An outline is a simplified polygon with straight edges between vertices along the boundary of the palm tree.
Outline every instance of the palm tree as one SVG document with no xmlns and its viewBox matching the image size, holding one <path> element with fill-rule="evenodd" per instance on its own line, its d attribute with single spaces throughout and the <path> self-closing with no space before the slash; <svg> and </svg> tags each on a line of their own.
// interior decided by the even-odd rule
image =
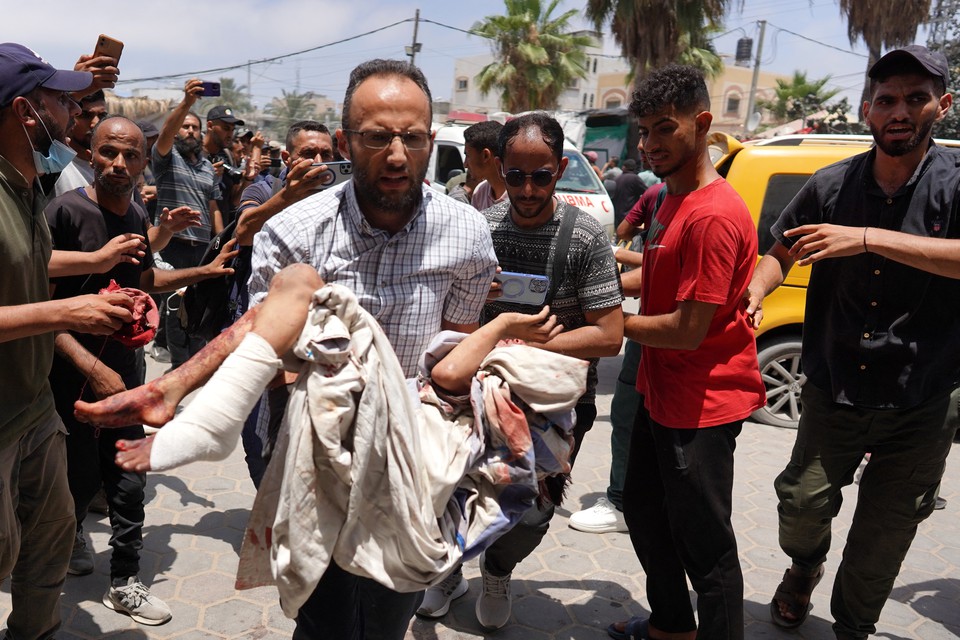
<svg viewBox="0 0 960 640">
<path fill-rule="evenodd" d="M 273 117 L 274 122 L 272 128 L 275 131 L 285 132 L 291 124 L 300 120 L 314 118 L 316 110 L 313 92 L 300 93 L 296 91 L 288 92 L 282 89 L 282 97 L 273 99 L 264 111 Z"/>
<path fill-rule="evenodd" d="M 707 38 L 710 33 L 718 29 L 727 9 L 728 0 L 707 0 L 678 2 L 674 0 L 587 0 L 586 14 L 600 31 L 609 22 L 611 31 L 625 58 L 632 62 L 634 79 L 643 78 L 649 70 L 679 61 L 697 66 L 708 76 L 717 76 L 722 70 L 722 64 Z"/>
<path fill-rule="evenodd" d="M 514 113 L 531 110 L 556 108 L 560 94 L 576 79 L 585 77 L 587 73 L 587 60 L 584 48 L 594 44 L 592 37 L 570 33 L 569 21 L 578 14 L 576 10 L 570 10 L 555 18 L 552 14 L 561 0 L 548 0 L 545 6 L 540 0 L 505 0 L 507 14 L 488 16 L 474 25 L 473 31 L 492 40 L 495 60 L 483 68 L 476 78 L 480 91 L 485 95 L 495 89 L 499 91 L 502 108 Z"/>
<path fill-rule="evenodd" d="M 829 75 L 820 79 L 812 80 L 808 79 L 806 71 L 795 71 L 791 80 L 787 81 L 780 79 L 776 79 L 775 99 L 771 101 L 762 100 L 758 102 L 758 106 L 769 110 L 775 119 L 781 123 L 800 118 L 804 119 L 808 116 L 824 108 L 825 104 L 838 93 L 838 89 L 828 90 L 824 88 L 830 79 Z"/>
<path fill-rule="evenodd" d="M 918 27 L 929 19 L 931 1 L 927 0 L 839 0 L 841 14 L 847 19 L 848 35 L 851 45 L 862 38 L 868 49 L 867 72 L 880 59 L 883 46 L 890 48 L 913 44 Z M 865 82 L 861 102 L 869 101 L 869 78 L 865 75 Z"/>
</svg>

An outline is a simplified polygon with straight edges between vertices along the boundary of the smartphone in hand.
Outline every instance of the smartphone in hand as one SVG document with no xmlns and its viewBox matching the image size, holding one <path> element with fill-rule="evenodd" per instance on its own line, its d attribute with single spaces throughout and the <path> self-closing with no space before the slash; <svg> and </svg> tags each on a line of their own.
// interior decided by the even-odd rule
<svg viewBox="0 0 960 640">
<path fill-rule="evenodd" d="M 221 95 L 221 87 L 219 82 L 210 82 L 204 81 L 201 82 L 202 90 L 199 95 L 203 97 L 217 97 Z"/>
</svg>

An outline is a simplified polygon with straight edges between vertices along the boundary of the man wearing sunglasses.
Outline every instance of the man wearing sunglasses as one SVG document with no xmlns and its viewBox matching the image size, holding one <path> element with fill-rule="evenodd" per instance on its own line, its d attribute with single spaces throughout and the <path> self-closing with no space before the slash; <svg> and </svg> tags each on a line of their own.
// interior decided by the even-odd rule
<svg viewBox="0 0 960 640">
<path fill-rule="evenodd" d="M 406 62 L 374 59 L 358 66 L 351 74 L 343 105 L 343 128 L 336 132 L 339 151 L 352 162 L 352 180 L 302 199 L 267 221 L 255 237 L 249 291 L 251 308 L 264 299 L 273 277 L 286 265 L 301 262 L 314 266 L 324 281 L 345 285 L 355 293 L 361 305 L 378 319 L 408 378 L 416 375 L 418 361 L 431 339 L 442 329 L 469 332 L 479 326 L 480 313 L 497 265 L 487 224 L 475 209 L 428 188 L 423 182 L 432 146 L 430 93 L 423 72 Z M 349 640 L 402 640 L 421 594 L 396 592 L 370 579 L 352 575 L 332 562 L 317 584 L 308 586 L 298 613 L 294 639 L 333 638 Z"/>
<path fill-rule="evenodd" d="M 509 200 L 483 211 L 489 224 L 500 267 L 504 271 L 549 276 L 551 280 L 547 303 L 565 330 L 555 338 L 536 347 L 590 360 L 586 391 L 576 407 L 575 446 L 570 458 L 572 464 L 583 438 L 596 418 L 595 396 L 598 357 L 618 355 L 623 339 L 622 289 L 611 246 L 599 222 L 590 215 L 554 197 L 555 187 L 568 163 L 562 152 L 564 132 L 556 120 L 539 111 L 510 120 L 498 136 L 497 167 L 505 182 Z M 476 603 L 476 613 L 480 624 L 489 629 L 501 628 L 511 616 L 510 581 L 512 570 L 540 544 L 562 494 L 562 483 L 550 488 L 550 500 L 532 508 L 515 527 L 492 545 L 480 559 L 483 589 Z M 493 299 L 484 308 L 485 323 L 504 312 L 538 313 L 539 307 Z M 569 250 L 557 249 L 566 230 Z M 565 230 L 564 220 L 573 225 Z"/>
</svg>

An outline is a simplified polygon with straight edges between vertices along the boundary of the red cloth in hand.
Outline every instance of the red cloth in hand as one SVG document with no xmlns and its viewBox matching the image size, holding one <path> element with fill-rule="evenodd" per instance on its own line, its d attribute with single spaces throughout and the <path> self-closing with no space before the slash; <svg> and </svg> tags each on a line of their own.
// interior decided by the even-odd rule
<svg viewBox="0 0 960 640">
<path fill-rule="evenodd" d="M 125 346 L 131 348 L 137 348 L 145 345 L 153 339 L 159 325 L 159 311 L 155 302 L 148 294 L 138 289 L 129 287 L 121 287 L 113 279 L 106 288 L 100 290 L 100 295 L 115 292 L 123 293 L 133 299 L 134 303 L 131 311 L 133 318 L 132 322 L 125 324 L 111 336 Z"/>
</svg>

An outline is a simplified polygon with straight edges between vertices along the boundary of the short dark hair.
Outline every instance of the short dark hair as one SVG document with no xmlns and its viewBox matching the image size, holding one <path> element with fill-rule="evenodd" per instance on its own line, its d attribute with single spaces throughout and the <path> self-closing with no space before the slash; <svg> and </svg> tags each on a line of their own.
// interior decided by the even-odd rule
<svg viewBox="0 0 960 640">
<path fill-rule="evenodd" d="M 413 82 L 425 93 L 428 103 L 430 118 L 432 123 L 432 98 L 426 78 L 420 69 L 406 61 L 385 59 L 373 59 L 360 64 L 351 72 L 342 108 L 342 125 L 344 129 L 350 128 L 349 120 L 352 98 L 358 86 L 365 80 L 373 76 L 397 76 L 409 79 Z"/>
<path fill-rule="evenodd" d="M 634 91 L 630 108 L 631 115 L 638 118 L 650 116 L 671 107 L 682 113 L 688 114 L 697 111 L 710 111 L 710 98 L 702 72 L 692 66 L 672 64 L 654 71 L 644 78 Z"/>
<path fill-rule="evenodd" d="M 510 120 L 503 126 L 498 137 L 497 157 L 503 160 L 508 145 L 523 131 L 529 128 L 535 128 L 539 130 L 543 140 L 550 148 L 558 162 L 562 159 L 563 150 L 564 132 L 558 121 L 544 112 L 532 112 Z"/>
<path fill-rule="evenodd" d="M 329 129 L 322 123 L 312 120 L 302 120 L 292 124 L 287 131 L 285 139 L 285 145 L 288 151 L 292 148 L 294 140 L 301 131 L 312 131 L 330 135 Z"/>
<path fill-rule="evenodd" d="M 186 119 L 186 117 L 190 116 L 194 117 L 197 121 L 198 125 L 198 127 L 202 127 L 204 121 L 203 121 L 197 113 L 193 111 L 189 111 L 184 117 L 184 122 Z M 181 125 L 182 127 L 182 122 Z"/>
<path fill-rule="evenodd" d="M 143 131 L 136 122 L 125 116 L 117 114 L 109 114 L 99 121 L 93 128 L 91 132 L 91 148 L 93 140 L 96 138 L 98 131 L 104 124 L 116 119 L 121 119 L 131 123 L 140 134 L 143 140 L 143 146 L 145 155 L 148 151 L 146 137 L 143 133 Z"/>
<path fill-rule="evenodd" d="M 883 73 L 869 78 L 869 95 L 872 101 L 877 86 L 895 76 L 906 75 L 916 75 L 927 76 L 934 80 L 934 85 L 936 93 L 936 97 L 939 98 L 946 92 L 946 85 L 943 77 L 931 74 L 921 63 L 914 59 L 905 56 L 896 60 L 891 60 L 883 69 Z"/>
<path fill-rule="evenodd" d="M 85 96 L 81 98 L 78 102 L 81 106 L 89 104 L 96 102 L 105 102 L 105 95 L 102 89 L 90 94 Z"/>
<path fill-rule="evenodd" d="M 498 136 L 504 125 L 496 121 L 486 121 L 474 124 L 468 127 L 464 131 L 464 137 L 465 143 L 474 149 L 482 151 L 487 148 L 496 154 L 498 147 Z"/>
</svg>

